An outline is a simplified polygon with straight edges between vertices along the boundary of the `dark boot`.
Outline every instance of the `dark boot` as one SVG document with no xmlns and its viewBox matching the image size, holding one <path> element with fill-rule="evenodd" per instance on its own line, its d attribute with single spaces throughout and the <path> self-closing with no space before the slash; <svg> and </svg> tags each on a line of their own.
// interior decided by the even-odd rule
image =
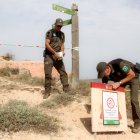
<svg viewBox="0 0 140 140">
<path fill-rule="evenodd" d="M 45 94 L 43 95 L 43 99 L 47 99 L 50 95 L 50 93 Z"/>
<path fill-rule="evenodd" d="M 63 87 L 63 91 L 66 93 L 68 93 L 70 91 L 69 86 L 70 85 L 64 85 Z"/>
<path fill-rule="evenodd" d="M 132 128 L 132 132 L 135 133 L 139 133 L 140 131 L 140 124 L 138 123 L 133 125 L 135 126 Z"/>
<path fill-rule="evenodd" d="M 50 92 L 49 92 L 45 90 L 42 94 L 43 94 L 43 99 L 45 99 L 49 97 L 50 96 Z"/>
</svg>

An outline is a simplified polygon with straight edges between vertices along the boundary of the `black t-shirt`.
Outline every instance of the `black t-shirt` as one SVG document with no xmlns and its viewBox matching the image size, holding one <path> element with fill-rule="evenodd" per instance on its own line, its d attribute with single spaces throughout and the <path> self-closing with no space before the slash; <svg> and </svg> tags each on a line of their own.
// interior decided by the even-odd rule
<svg viewBox="0 0 140 140">
<path fill-rule="evenodd" d="M 120 81 L 121 80 L 126 77 L 128 72 L 129 72 L 130 69 L 134 70 L 134 64 L 126 60 L 120 59 L 116 59 L 111 61 L 107 64 L 111 67 L 112 70 L 109 76 L 107 77 L 103 77 L 102 80 L 103 83 L 106 83 L 110 80 L 116 82 Z"/>
<path fill-rule="evenodd" d="M 46 39 L 49 39 L 50 41 L 50 45 L 54 50 L 55 51 L 57 52 L 61 51 L 61 47 L 62 45 L 65 41 L 65 36 L 63 32 L 61 31 L 57 32 L 57 31 L 54 30 L 56 29 L 52 29 L 47 32 L 46 33 Z M 49 53 L 52 53 L 47 50 L 47 49 L 45 50 Z"/>
</svg>

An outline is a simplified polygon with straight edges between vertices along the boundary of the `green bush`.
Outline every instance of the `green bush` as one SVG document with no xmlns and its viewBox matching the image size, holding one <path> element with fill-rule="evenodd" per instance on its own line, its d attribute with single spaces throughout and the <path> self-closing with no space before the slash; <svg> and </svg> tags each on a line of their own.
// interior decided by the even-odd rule
<svg viewBox="0 0 140 140">
<path fill-rule="evenodd" d="M 12 131 L 29 130 L 33 130 L 37 132 L 57 132 L 59 127 L 58 125 L 59 121 L 56 118 L 48 116 L 44 114 L 38 110 L 34 108 L 30 108 L 27 104 L 27 103 L 19 101 L 14 100 L 12 101 L 11 101 L 6 105 L 2 107 L 0 107 L 0 129 L 3 131 Z"/>
</svg>

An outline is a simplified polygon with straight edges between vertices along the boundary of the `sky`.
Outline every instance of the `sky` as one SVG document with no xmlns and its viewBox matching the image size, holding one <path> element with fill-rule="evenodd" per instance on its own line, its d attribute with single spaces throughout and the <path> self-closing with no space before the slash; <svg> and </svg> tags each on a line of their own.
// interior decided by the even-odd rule
<svg viewBox="0 0 140 140">
<path fill-rule="evenodd" d="M 67 8 L 71 8 L 72 4 L 75 3 L 78 5 L 79 34 L 79 61 L 80 79 L 94 79 L 97 77 L 96 66 L 98 62 L 103 61 L 108 62 L 116 58 L 121 58 L 126 59 L 134 63 L 138 62 L 140 63 L 140 2 L 139 0 L 72 0 L 23 0 L 25 1 L 17 0 L 0 0 L 0 55 L 5 55 L 3 54 L 9 53 L 13 54 L 16 60 L 43 60 L 43 53 L 45 41 L 45 34 L 47 30 L 51 29 L 52 25 L 55 21 L 56 18 L 61 18 L 64 20 L 70 19 L 72 16 L 52 9 L 52 4 L 56 4 Z M 72 60 L 71 51 L 72 46 L 71 29 L 71 24 L 62 28 L 62 30 L 65 34 L 66 38 L 65 45 L 65 54 L 64 60 L 65 66 L 67 71 L 71 71 L 71 64 Z M 27 46 L 34 46 L 32 47 L 25 47 Z"/>
</svg>

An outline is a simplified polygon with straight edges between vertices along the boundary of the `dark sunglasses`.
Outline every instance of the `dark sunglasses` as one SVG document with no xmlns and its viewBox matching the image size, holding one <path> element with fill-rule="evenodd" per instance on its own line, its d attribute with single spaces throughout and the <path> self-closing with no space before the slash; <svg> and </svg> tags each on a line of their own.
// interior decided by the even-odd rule
<svg viewBox="0 0 140 140">
<path fill-rule="evenodd" d="M 57 25 L 58 28 L 62 28 L 62 26 L 61 25 Z"/>
</svg>

